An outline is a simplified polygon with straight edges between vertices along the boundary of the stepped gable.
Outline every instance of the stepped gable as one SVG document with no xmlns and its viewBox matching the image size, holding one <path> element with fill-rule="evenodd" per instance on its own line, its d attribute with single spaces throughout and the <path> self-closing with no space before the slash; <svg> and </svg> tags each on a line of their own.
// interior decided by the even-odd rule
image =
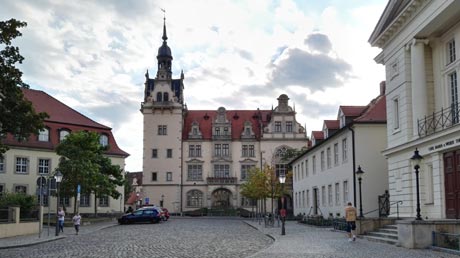
<svg viewBox="0 0 460 258">
<path fill-rule="evenodd" d="M 272 110 L 226 110 L 226 118 L 231 124 L 231 136 L 232 140 L 236 140 L 240 139 L 244 128 L 244 122 L 249 121 L 252 123 L 252 129 L 255 135 L 256 139 L 261 139 L 261 131 L 259 117 L 261 117 L 262 125 L 264 127 L 268 125 Z M 212 140 L 212 124 L 215 120 L 217 116 L 217 110 L 188 110 L 185 116 L 183 135 L 182 136 L 184 140 L 187 140 L 192 127 L 192 122 L 198 122 L 200 131 L 202 135 L 203 140 Z"/>
</svg>

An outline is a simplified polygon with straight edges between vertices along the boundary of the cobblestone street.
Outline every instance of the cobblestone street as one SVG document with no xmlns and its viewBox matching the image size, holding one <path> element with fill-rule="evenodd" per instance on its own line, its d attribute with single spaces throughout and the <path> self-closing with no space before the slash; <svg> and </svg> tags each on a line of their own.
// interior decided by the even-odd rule
<svg viewBox="0 0 460 258">
<path fill-rule="evenodd" d="M 290 258 L 305 257 L 309 258 L 342 257 L 356 258 L 365 257 L 377 258 L 382 257 L 389 258 L 409 257 L 456 258 L 456 255 L 429 250 L 411 250 L 387 244 L 377 243 L 359 239 L 355 242 L 348 242 L 343 232 L 335 232 L 328 228 L 319 228 L 302 225 L 292 222 L 286 222 L 286 236 L 280 236 L 280 227 L 267 228 L 255 221 L 245 221 L 234 219 L 195 218 L 174 218 L 164 223 L 157 224 L 115 225 L 98 230 L 90 230 L 88 226 L 82 230 L 82 234 L 77 236 L 73 234 L 73 228 L 65 228 L 64 238 L 53 241 L 25 247 L 11 248 L 0 250 L 0 257 L 10 258 L 21 257 L 61 257 L 65 258 L 76 257 L 198 257 L 213 257 Z"/>
</svg>

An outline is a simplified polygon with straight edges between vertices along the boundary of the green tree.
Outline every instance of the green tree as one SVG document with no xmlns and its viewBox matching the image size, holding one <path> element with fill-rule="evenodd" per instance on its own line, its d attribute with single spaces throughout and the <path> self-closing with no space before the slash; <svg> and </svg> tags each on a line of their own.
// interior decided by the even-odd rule
<svg viewBox="0 0 460 258">
<path fill-rule="evenodd" d="M 63 179 L 60 189 L 60 193 L 64 196 L 77 196 L 77 186 L 80 185 L 82 194 L 89 194 L 94 193 L 96 197 L 107 195 L 117 199 L 121 195 L 115 187 L 124 185 L 124 180 L 122 170 L 118 165 L 112 165 L 110 159 L 104 156 L 103 152 L 106 148 L 99 144 L 99 134 L 94 132 L 80 131 L 68 135 L 58 146 L 56 150 L 57 154 L 61 156 L 58 168 L 63 175 Z M 75 204 L 74 212 L 78 211 Z"/>
<path fill-rule="evenodd" d="M 8 150 L 7 146 L 3 144 L 3 139 L 9 133 L 14 135 L 19 139 L 27 139 L 32 134 L 38 134 L 39 130 L 44 129 L 44 119 L 49 116 L 45 113 L 36 113 L 31 102 L 26 100 L 20 87 L 27 88 L 29 86 L 22 81 L 22 72 L 15 66 L 17 63 L 21 64 L 24 59 L 19 52 L 19 48 L 11 45 L 14 38 L 22 35 L 18 29 L 26 26 L 25 22 L 18 21 L 14 19 L 6 21 L 0 21 L 0 45 L 1 49 L 0 54 L 0 157 Z"/>
</svg>

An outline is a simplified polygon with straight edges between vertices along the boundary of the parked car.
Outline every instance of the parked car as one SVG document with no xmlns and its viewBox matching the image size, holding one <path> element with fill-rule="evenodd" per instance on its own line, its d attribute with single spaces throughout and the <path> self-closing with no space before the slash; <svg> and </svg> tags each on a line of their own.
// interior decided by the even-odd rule
<svg viewBox="0 0 460 258">
<path fill-rule="evenodd" d="M 125 214 L 121 217 L 118 220 L 119 224 L 128 224 L 140 222 L 147 222 L 156 223 L 160 222 L 161 218 L 161 215 L 156 208 L 141 208 L 131 213 Z"/>
<path fill-rule="evenodd" d="M 169 212 L 167 208 L 163 208 L 163 207 L 161 208 L 162 212 L 162 219 L 166 221 L 168 220 L 170 216 Z"/>
</svg>

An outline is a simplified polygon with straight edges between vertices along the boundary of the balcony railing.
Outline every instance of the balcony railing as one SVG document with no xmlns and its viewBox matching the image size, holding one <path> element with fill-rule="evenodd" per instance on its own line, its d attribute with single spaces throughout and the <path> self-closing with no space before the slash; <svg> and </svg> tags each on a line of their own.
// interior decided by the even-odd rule
<svg viewBox="0 0 460 258">
<path fill-rule="evenodd" d="M 459 113 L 460 115 L 459 103 L 458 102 L 451 105 L 450 107 L 445 109 L 443 108 L 439 111 L 433 113 L 432 115 L 426 116 L 422 119 L 418 119 L 418 135 L 421 137 L 427 136 L 434 133 L 447 129 L 459 123 Z"/>
<path fill-rule="evenodd" d="M 213 140 L 231 140 L 231 134 L 223 135 L 219 135 L 213 134 L 212 137 Z"/>
<path fill-rule="evenodd" d="M 237 178 L 235 177 L 207 177 L 207 184 L 210 185 L 225 185 L 236 184 L 237 182 Z"/>
</svg>

